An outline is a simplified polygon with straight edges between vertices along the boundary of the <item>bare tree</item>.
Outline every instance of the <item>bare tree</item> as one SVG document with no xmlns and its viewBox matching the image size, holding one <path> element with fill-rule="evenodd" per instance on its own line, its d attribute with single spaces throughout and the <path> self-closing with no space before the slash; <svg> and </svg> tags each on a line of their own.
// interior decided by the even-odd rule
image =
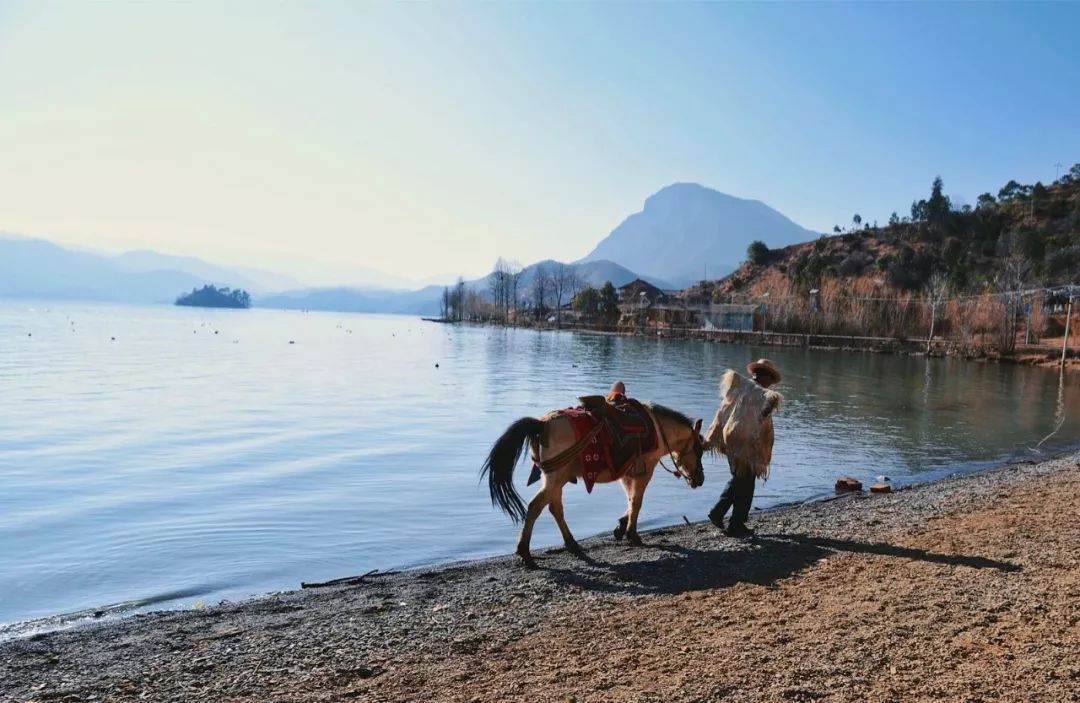
<svg viewBox="0 0 1080 703">
<path fill-rule="evenodd" d="M 534 275 L 533 286 L 533 292 L 534 308 L 538 319 L 542 319 L 545 311 L 545 306 L 549 300 L 551 293 L 551 280 L 552 276 L 549 267 L 546 263 L 541 263 L 536 266 Z"/>
<path fill-rule="evenodd" d="M 1015 350 L 1019 316 L 1021 311 L 1023 289 L 1026 284 L 1030 267 L 1025 258 L 1014 248 L 1004 260 L 997 282 L 999 293 L 1002 299 L 1004 315 L 1001 330 L 1001 352 L 1010 353 Z"/>
<path fill-rule="evenodd" d="M 454 318 L 457 322 L 465 319 L 465 290 L 466 286 L 463 278 L 459 276 L 455 285 L 455 289 L 453 295 Z"/>
<path fill-rule="evenodd" d="M 508 291 L 509 307 L 513 311 L 515 324 L 519 310 L 519 291 L 523 270 L 519 263 L 515 262 L 509 263 L 509 276 L 507 281 Z"/>
<path fill-rule="evenodd" d="M 947 288 L 947 278 L 939 271 L 935 271 L 931 276 L 927 284 L 927 294 L 931 309 L 931 322 L 929 334 L 927 341 L 927 348 L 926 353 L 929 355 L 933 338 L 934 337 L 938 308 L 944 299 Z"/>
<path fill-rule="evenodd" d="M 561 328 L 561 318 L 563 302 L 572 298 L 577 285 L 576 268 L 571 265 L 557 263 L 551 277 L 552 296 L 556 307 L 556 326 Z"/>
<path fill-rule="evenodd" d="M 510 279 L 512 275 L 511 264 L 499 256 L 494 267 L 487 280 L 494 308 L 497 314 L 502 316 L 504 322 L 508 321 L 510 289 Z"/>
</svg>

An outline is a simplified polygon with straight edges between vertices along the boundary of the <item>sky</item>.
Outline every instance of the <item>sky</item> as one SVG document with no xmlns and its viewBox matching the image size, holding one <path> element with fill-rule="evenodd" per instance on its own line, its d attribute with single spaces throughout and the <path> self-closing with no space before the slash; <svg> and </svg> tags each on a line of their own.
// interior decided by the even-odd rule
<svg viewBox="0 0 1080 703">
<path fill-rule="evenodd" d="M 1053 181 L 1056 163 L 1080 163 L 1080 4 L 748 4 L 231 2 L 0 2 L 0 229 L 100 250 L 148 248 L 326 280 L 363 267 L 414 280 L 459 273 L 483 275 L 499 255 L 520 261 L 579 259 L 655 191 L 675 181 L 694 181 L 736 196 L 762 200 L 805 227 L 826 232 L 859 212 L 867 222 L 905 213 L 939 173 L 953 202 L 968 203 L 1011 180 Z"/>
</svg>

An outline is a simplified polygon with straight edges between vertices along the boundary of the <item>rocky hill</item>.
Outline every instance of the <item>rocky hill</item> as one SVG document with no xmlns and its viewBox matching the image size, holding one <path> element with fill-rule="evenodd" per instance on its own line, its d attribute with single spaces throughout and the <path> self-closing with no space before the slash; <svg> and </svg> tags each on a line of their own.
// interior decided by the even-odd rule
<svg viewBox="0 0 1080 703">
<path fill-rule="evenodd" d="M 974 207 L 953 208 L 940 178 L 935 180 L 928 198 L 915 201 L 903 218 L 895 213 L 884 226 L 865 223 L 856 215 L 852 229 L 778 249 L 756 241 L 749 247 L 743 264 L 728 277 L 694 286 L 682 293 L 687 299 L 722 301 L 804 293 L 833 284 L 862 295 L 926 295 L 931 289 L 950 295 L 1038 286 L 1053 286 L 1080 282 L 1080 163 L 1051 185 L 1022 185 L 1012 180 L 995 194 L 983 193 Z"/>
</svg>

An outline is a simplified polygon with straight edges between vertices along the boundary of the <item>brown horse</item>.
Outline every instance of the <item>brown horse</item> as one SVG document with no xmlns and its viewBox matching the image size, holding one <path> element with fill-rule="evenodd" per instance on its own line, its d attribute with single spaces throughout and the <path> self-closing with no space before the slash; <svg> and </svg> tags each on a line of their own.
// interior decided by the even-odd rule
<svg viewBox="0 0 1080 703">
<path fill-rule="evenodd" d="M 515 522 L 524 521 L 515 552 L 527 566 L 535 566 L 529 549 L 534 523 L 545 507 L 549 509 L 558 526 L 567 549 L 575 553 L 582 552 L 566 523 L 563 512 L 562 493 L 565 484 L 582 474 L 583 467 L 577 457 L 554 469 L 544 472 L 541 488 L 526 506 L 513 484 L 513 472 L 523 453 L 526 443 L 530 446 L 533 460 L 541 466 L 574 446 L 577 440 L 569 421 L 560 411 L 553 411 L 540 418 L 525 417 L 514 422 L 494 444 L 481 471 L 481 477 L 487 474 L 492 503 L 499 506 Z M 659 405 L 643 404 L 654 425 L 659 440 L 655 450 L 640 457 L 640 470 L 632 469 L 620 478 L 628 501 L 628 507 L 614 531 L 615 539 L 625 536 L 632 545 L 641 545 L 637 527 L 644 491 L 652 477 L 657 464 L 665 454 L 670 455 L 679 472 L 694 489 L 704 483 L 702 463 L 704 441 L 700 434 L 702 420 L 694 422 L 681 413 Z M 613 482 L 617 477 L 609 471 L 598 475 L 596 483 Z"/>
</svg>

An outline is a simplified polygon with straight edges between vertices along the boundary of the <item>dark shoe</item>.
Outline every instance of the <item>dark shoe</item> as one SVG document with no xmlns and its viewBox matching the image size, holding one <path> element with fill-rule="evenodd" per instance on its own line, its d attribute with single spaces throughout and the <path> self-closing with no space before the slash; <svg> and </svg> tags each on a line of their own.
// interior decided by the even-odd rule
<svg viewBox="0 0 1080 703">
<path fill-rule="evenodd" d="M 743 538 L 753 537 L 755 533 L 753 529 L 749 528 L 744 524 L 738 523 L 733 523 L 725 530 L 725 534 L 730 537 Z"/>
</svg>

